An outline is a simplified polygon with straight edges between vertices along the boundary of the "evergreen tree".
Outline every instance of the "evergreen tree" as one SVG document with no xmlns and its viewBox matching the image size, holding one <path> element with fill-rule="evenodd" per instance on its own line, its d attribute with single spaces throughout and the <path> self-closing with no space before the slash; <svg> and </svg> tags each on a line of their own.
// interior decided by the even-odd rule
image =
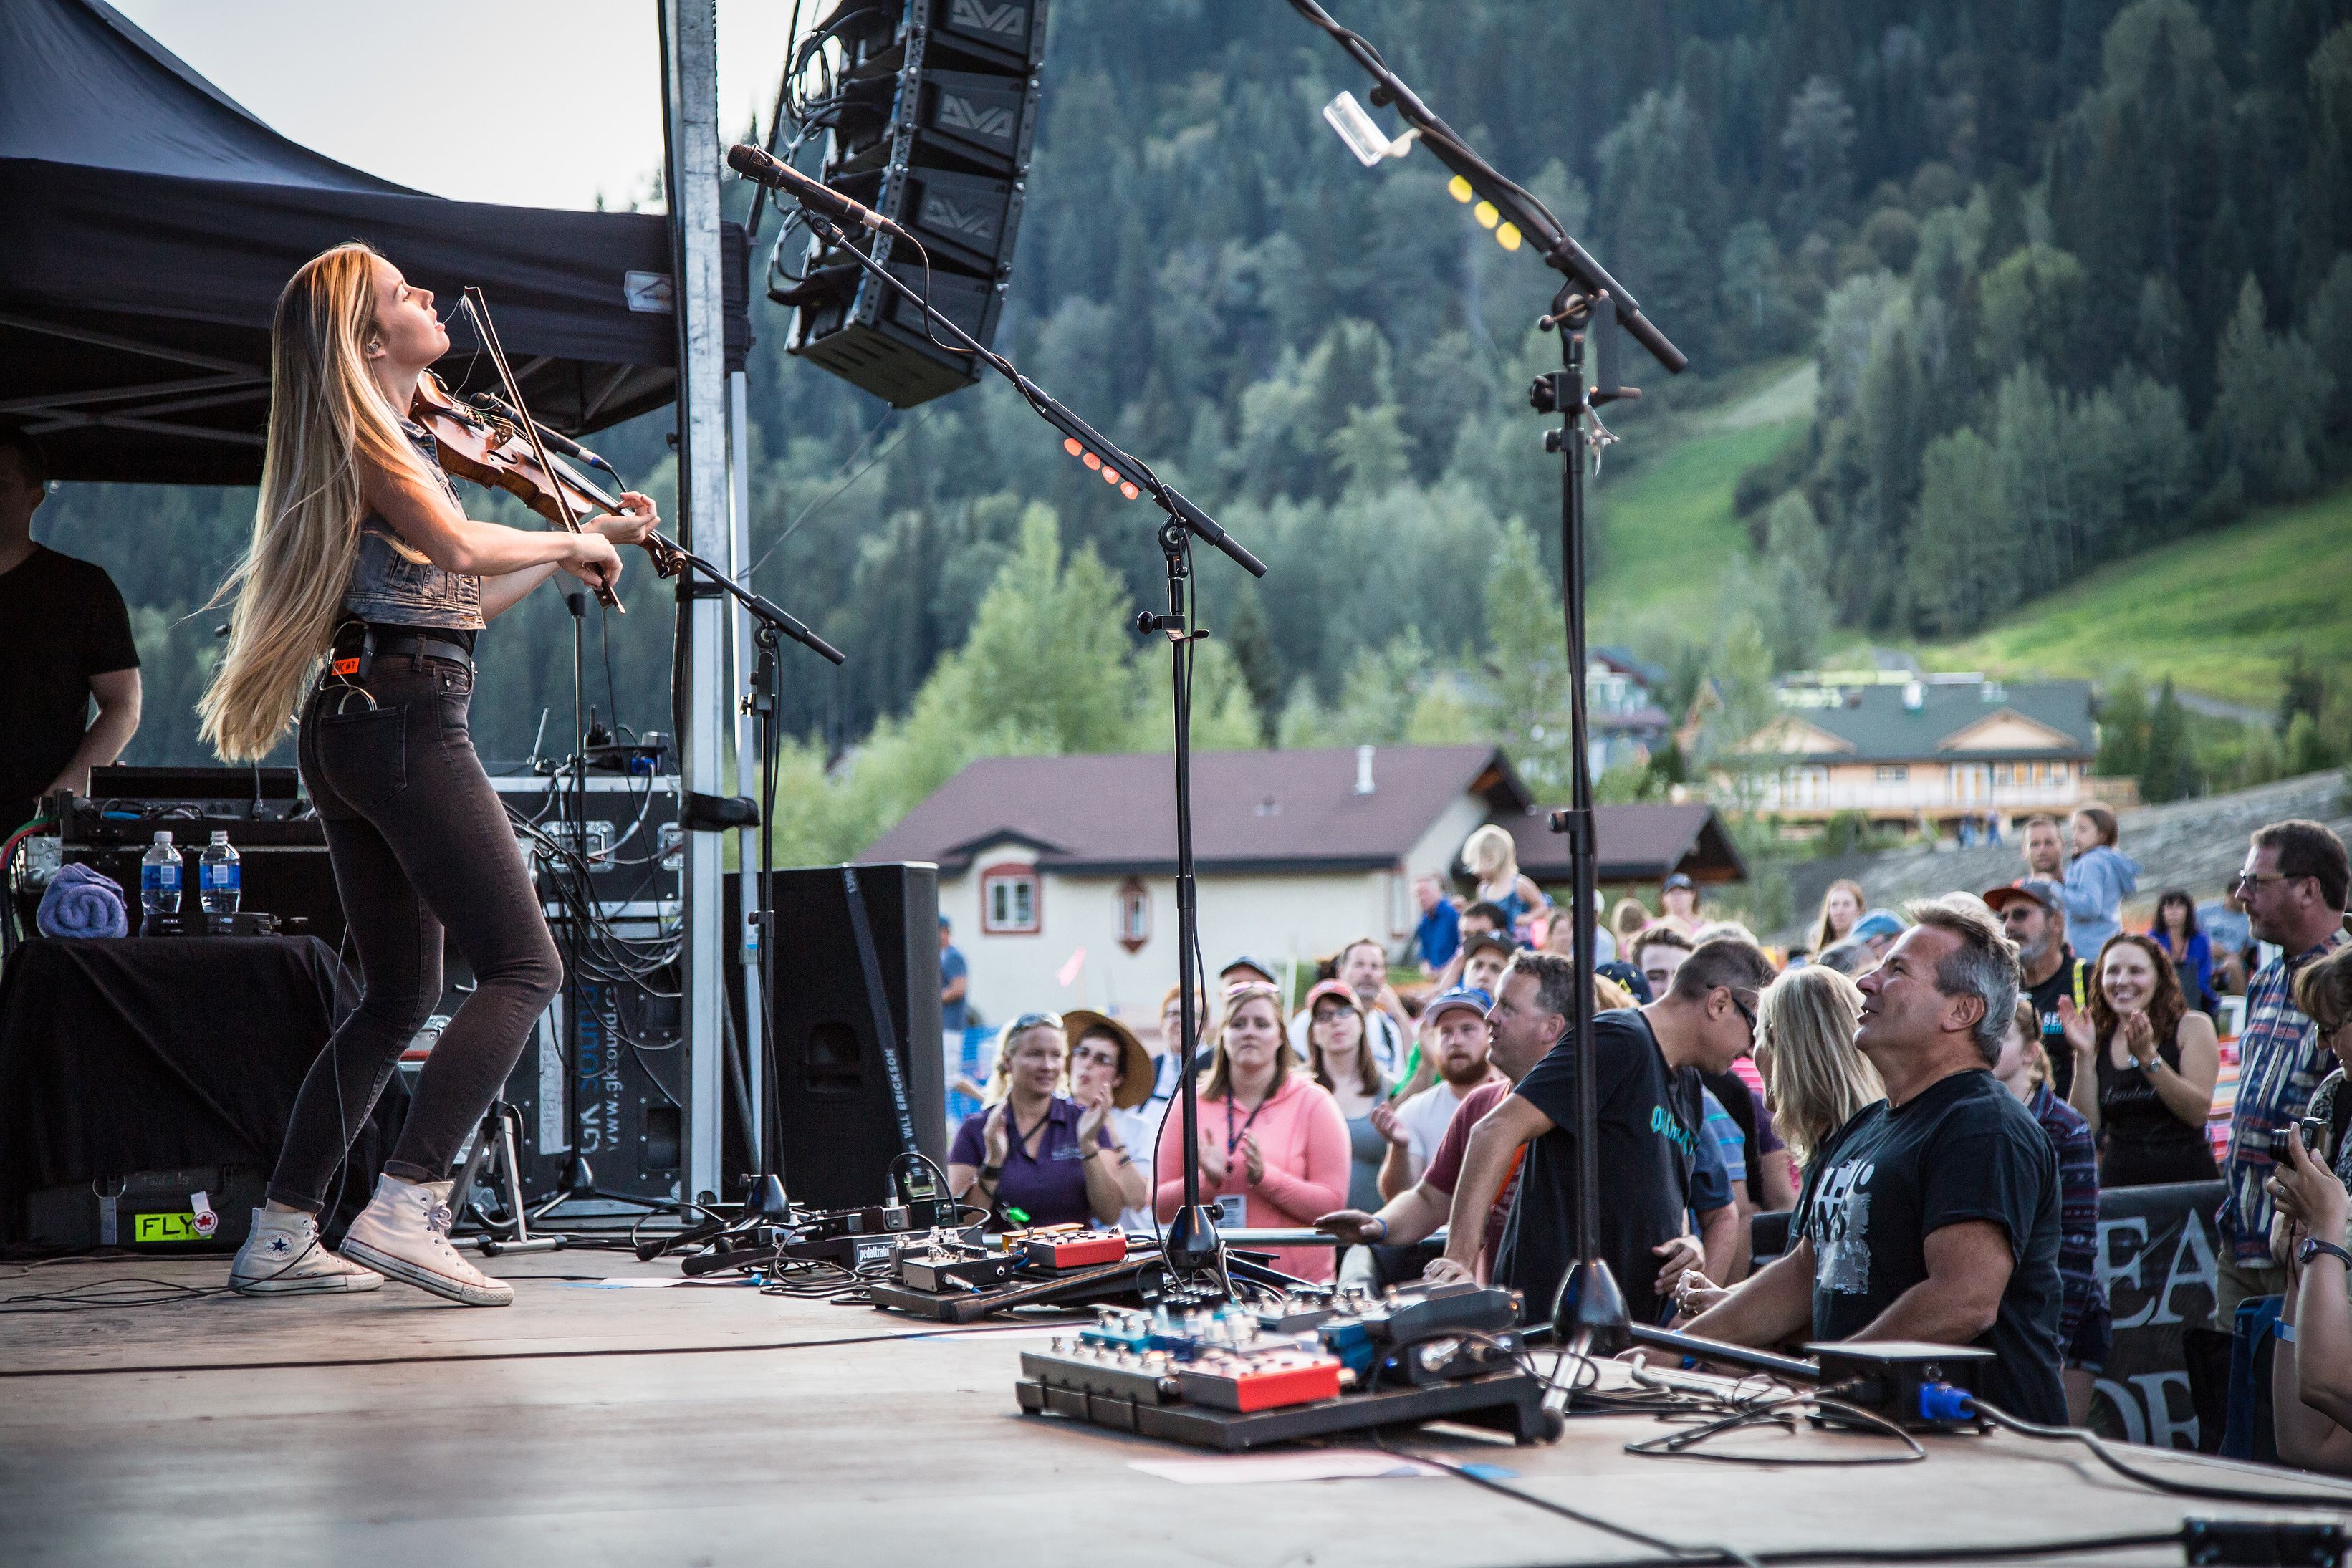
<svg viewBox="0 0 2352 1568">
<path fill-rule="evenodd" d="M 1818 75 L 1809 78 L 1791 100 L 1779 141 L 1794 177 L 1794 188 L 1784 202 L 1782 213 L 1785 232 L 1801 235 L 1843 219 L 1852 197 L 1852 149 L 1855 139 L 1854 114 L 1843 90 L 1828 77 Z"/>
<path fill-rule="evenodd" d="M 1776 672 L 1812 667 L 1820 653 L 1829 627 L 1826 590 L 1829 570 L 1827 542 L 1812 508 L 1801 491 L 1790 491 L 1775 503 L 1768 516 L 1763 585 L 1755 608 Z"/>
<path fill-rule="evenodd" d="M 1964 429 L 1932 442 L 1922 457 L 1922 486 L 1915 533 L 1910 548 L 1906 590 L 1912 623 L 1927 634 L 1948 637 L 1973 632 L 2013 602 L 2018 584 L 2015 513 L 2006 502 L 1996 451 L 1972 430 Z"/>
<path fill-rule="evenodd" d="M 2145 690 L 2137 675 L 2127 674 L 2114 683 L 2097 706 L 2098 747 L 2095 763 L 2098 775 L 2109 777 L 2139 777 L 2147 758 L 2150 717 Z"/>
<path fill-rule="evenodd" d="M 1555 789 L 1566 783 L 1570 758 L 1567 720 L 1569 699 L 1563 622 L 1556 580 L 1545 569 L 1532 533 L 1516 521 L 1505 528 L 1485 584 L 1486 722 L 1528 781 Z"/>
<path fill-rule="evenodd" d="M 2188 733 L 2186 716 L 2177 697 L 2172 678 L 2168 674 L 2162 683 L 2158 700 L 2148 720 L 2145 752 L 2140 766 L 2140 795 L 2145 800 L 2160 803 L 2197 793 L 2196 766 Z"/>
<path fill-rule="evenodd" d="M 2216 403 L 2210 427 L 2218 465 L 2235 472 L 2249 497 L 2288 499 L 2306 494 L 2318 483 L 2321 428 L 2334 381 L 2309 345 L 2298 335 L 2275 336 L 2265 329 L 2263 292 L 2251 273 L 2245 278 L 2219 350 Z"/>
</svg>

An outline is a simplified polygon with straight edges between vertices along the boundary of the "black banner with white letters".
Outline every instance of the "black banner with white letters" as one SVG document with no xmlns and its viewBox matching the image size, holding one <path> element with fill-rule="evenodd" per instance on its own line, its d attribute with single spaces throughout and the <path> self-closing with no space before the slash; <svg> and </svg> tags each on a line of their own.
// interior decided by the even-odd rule
<svg viewBox="0 0 2352 1568">
<path fill-rule="evenodd" d="M 2221 1244 L 2214 1216 L 2225 1190 L 2219 1181 L 2101 1190 L 2096 1261 L 2114 1318 L 2114 1343 L 2096 1382 L 2090 1424 L 2104 1435 L 2158 1447 L 2193 1448 L 2198 1446 L 2198 1419 L 2191 1397 L 2184 1335 L 2189 1330 L 2215 1327 L 2216 1261 Z"/>
</svg>

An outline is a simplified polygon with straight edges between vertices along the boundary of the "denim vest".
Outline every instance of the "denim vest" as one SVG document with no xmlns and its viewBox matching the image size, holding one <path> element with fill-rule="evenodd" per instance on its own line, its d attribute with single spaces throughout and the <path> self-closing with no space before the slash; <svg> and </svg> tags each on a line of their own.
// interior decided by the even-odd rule
<svg viewBox="0 0 2352 1568">
<path fill-rule="evenodd" d="M 415 554 L 379 515 L 371 512 L 362 519 L 359 551 L 342 606 L 348 616 L 374 624 L 476 630 L 483 628 L 480 577 L 447 573 L 428 560 L 411 558 Z M 422 427 L 403 420 L 403 429 L 454 504 L 457 500 L 454 487 L 440 466 L 435 437 Z"/>
</svg>

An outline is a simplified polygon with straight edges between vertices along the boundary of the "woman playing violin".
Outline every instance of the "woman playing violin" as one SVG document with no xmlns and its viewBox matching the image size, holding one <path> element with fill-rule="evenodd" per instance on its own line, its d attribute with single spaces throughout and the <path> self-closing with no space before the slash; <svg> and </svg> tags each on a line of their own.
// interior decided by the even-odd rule
<svg viewBox="0 0 2352 1568">
<path fill-rule="evenodd" d="M 467 1263 L 450 1246 L 450 1163 L 507 1077 L 561 978 L 561 963 L 501 803 L 491 789 L 467 733 L 474 639 L 481 629 L 560 569 L 599 589 L 618 580 L 616 544 L 640 542 L 657 523 L 652 502 L 634 492 L 580 532 L 520 530 L 465 517 L 427 432 L 406 418 L 420 377 L 451 345 L 426 292 L 369 246 L 350 243 L 300 267 L 279 297 L 272 329 L 272 388 L 259 506 L 249 548 L 221 590 L 236 596 L 226 652 L 199 706 L 205 738 L 228 761 L 258 760 L 299 718 L 299 770 L 321 821 L 361 970 L 362 999 L 334 1032 L 302 1083 L 266 1199 L 232 1268 L 232 1288 L 254 1295 L 374 1290 L 387 1275 L 468 1305 L 505 1305 L 512 1290 Z M 444 924 L 478 980 L 434 1047 L 397 1145 L 338 1257 L 322 1247 L 315 1220 L 345 1154 L 410 1040 L 441 998 Z"/>
</svg>

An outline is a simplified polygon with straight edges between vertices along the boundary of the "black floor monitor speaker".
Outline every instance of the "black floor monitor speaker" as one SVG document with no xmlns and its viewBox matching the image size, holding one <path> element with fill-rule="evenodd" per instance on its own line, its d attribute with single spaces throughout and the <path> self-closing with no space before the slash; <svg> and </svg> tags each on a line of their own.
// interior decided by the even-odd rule
<svg viewBox="0 0 2352 1568">
<path fill-rule="evenodd" d="M 939 967 L 937 867 L 928 863 L 782 869 L 774 876 L 777 915 L 771 995 L 778 1080 L 771 1102 L 779 1130 L 784 1185 L 795 1203 L 826 1208 L 878 1203 L 889 1193 L 889 1164 L 903 1150 L 900 1096 L 919 1149 L 944 1166 L 946 1157 Z M 887 1037 L 878 1029 L 844 871 L 854 872 L 879 976 Z"/>
</svg>

